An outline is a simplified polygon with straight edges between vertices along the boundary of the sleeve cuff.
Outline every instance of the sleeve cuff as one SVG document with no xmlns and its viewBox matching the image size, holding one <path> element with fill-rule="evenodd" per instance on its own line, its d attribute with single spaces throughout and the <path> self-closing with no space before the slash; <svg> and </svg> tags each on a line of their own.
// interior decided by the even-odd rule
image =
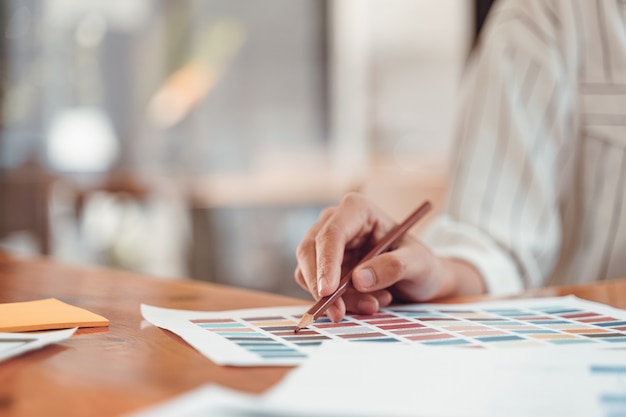
<svg viewBox="0 0 626 417">
<path fill-rule="evenodd" d="M 478 269 L 484 279 L 489 294 L 496 295 L 514 294 L 523 291 L 522 279 L 513 261 L 508 254 L 499 247 L 488 235 L 471 225 L 455 221 L 447 215 L 440 215 L 429 224 L 420 239 L 437 255 L 441 257 L 458 259 L 468 262 Z"/>
</svg>

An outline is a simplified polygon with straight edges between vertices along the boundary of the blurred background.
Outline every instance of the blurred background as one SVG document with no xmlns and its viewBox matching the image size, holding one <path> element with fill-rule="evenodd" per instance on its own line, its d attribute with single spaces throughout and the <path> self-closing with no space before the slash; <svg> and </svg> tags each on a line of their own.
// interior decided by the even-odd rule
<svg viewBox="0 0 626 417">
<path fill-rule="evenodd" d="M 325 206 L 338 203 L 346 192 L 356 190 L 367 194 L 399 220 L 426 197 L 438 205 L 445 191 L 459 77 L 490 2 L 453 0 L 4 0 L 0 4 L 0 247 L 18 256 L 47 256 L 67 262 L 115 267 L 148 274 L 158 279 L 191 278 L 309 298 L 294 282 L 295 248 Z"/>
</svg>

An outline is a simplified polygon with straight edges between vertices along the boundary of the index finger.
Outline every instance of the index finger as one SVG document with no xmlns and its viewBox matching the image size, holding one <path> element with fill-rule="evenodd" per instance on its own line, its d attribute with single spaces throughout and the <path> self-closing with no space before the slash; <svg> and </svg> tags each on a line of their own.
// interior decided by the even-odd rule
<svg viewBox="0 0 626 417">
<path fill-rule="evenodd" d="M 305 235 L 301 242 L 296 249 L 296 255 L 298 263 L 295 273 L 296 280 L 303 288 L 307 289 L 316 299 L 319 298 L 319 292 L 317 286 L 317 273 L 316 250 L 316 237 L 320 229 L 334 211 L 336 207 L 328 207 L 322 211 L 318 220 Z"/>
<path fill-rule="evenodd" d="M 340 205 L 320 228 L 315 238 L 317 281 L 318 295 L 322 297 L 331 295 L 338 285 L 341 278 L 341 268 L 346 248 L 358 246 L 373 236 L 380 235 L 380 229 L 386 229 L 392 226 L 393 222 L 364 197 L 354 193 L 345 196 Z"/>
</svg>

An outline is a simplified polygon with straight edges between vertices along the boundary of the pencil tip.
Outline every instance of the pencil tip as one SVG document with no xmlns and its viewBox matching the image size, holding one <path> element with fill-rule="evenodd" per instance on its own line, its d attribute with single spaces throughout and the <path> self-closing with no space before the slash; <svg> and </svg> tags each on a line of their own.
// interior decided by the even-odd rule
<svg viewBox="0 0 626 417">
<path fill-rule="evenodd" d="M 314 316 L 308 313 L 305 313 L 302 317 L 300 321 L 296 326 L 293 333 L 297 333 L 304 328 L 308 326 L 315 321 L 315 320 Z"/>
</svg>

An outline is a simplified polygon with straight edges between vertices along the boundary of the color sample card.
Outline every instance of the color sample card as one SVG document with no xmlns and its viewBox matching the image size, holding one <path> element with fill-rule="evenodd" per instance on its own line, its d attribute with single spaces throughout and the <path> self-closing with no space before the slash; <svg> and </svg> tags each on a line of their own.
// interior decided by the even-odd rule
<svg viewBox="0 0 626 417">
<path fill-rule="evenodd" d="M 76 328 L 64 330 L 41 333 L 0 333 L 0 361 L 14 357 L 26 352 L 40 348 L 50 344 L 59 342 L 68 338 L 75 332 Z"/>
<path fill-rule="evenodd" d="M 374 315 L 349 315 L 337 324 L 323 318 L 296 334 L 294 328 L 308 307 L 302 306 L 207 312 L 176 310 L 142 305 L 141 310 L 145 319 L 155 325 L 176 333 L 210 359 L 219 364 L 244 366 L 277 365 L 296 365 L 303 361 L 325 341 L 333 340 L 348 343 L 366 342 L 411 344 L 417 346 L 441 346 L 483 349 L 570 346 L 611 347 L 626 347 L 626 311 L 617 309 L 601 304 L 582 300 L 573 296 L 562 297 L 461 304 L 420 304 L 400 305 L 383 309 Z"/>
</svg>

